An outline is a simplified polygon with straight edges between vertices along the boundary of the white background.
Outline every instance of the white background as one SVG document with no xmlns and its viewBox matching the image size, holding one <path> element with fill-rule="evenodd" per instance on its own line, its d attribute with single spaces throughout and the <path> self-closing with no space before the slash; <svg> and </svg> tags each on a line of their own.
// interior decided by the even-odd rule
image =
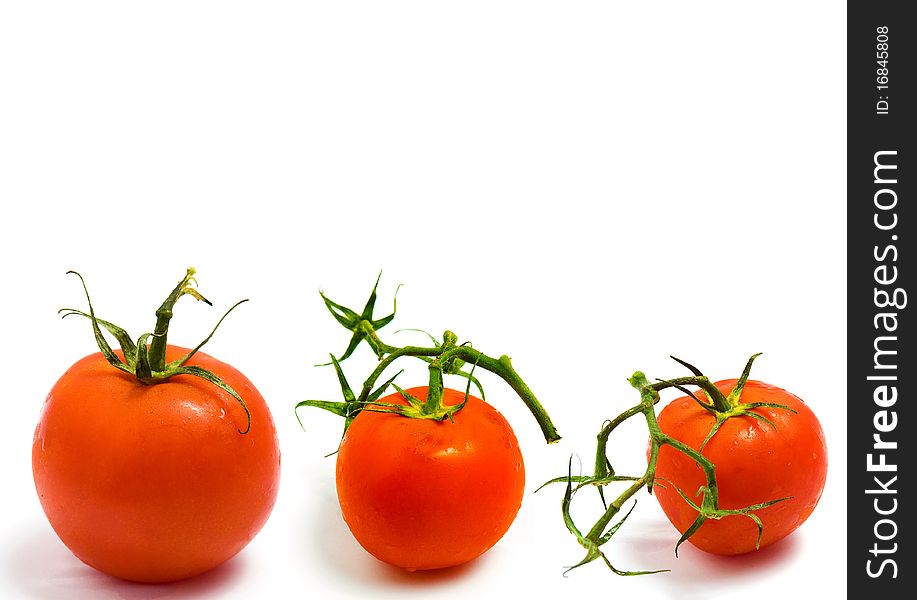
<svg viewBox="0 0 917 600">
<path fill-rule="evenodd" d="M 594 592 L 645 598 L 734 598 L 837 596 L 845 589 L 846 325 L 846 14 L 838 2 L 703 3 L 393 2 L 184 2 L 37 2 L 0 4 L 0 231 L 3 397 L 3 519 L 0 523 L 0 597 L 7 598 L 460 598 L 542 594 L 571 598 Z M 130 584 L 99 575 L 72 557 L 49 528 L 33 490 L 30 463 L 31 438 L 43 398 L 60 373 L 94 348 L 87 322 L 57 319 L 57 308 L 84 304 L 73 268 L 85 274 L 99 314 L 139 335 L 153 326 L 153 311 L 190 263 L 199 269 L 200 290 L 216 304 L 212 309 L 187 299 L 179 305 L 170 340 L 188 345 L 203 337 L 224 309 L 240 297 L 252 298 L 226 322 L 206 351 L 246 371 L 273 409 L 282 447 L 282 487 L 272 519 L 244 553 L 209 575 L 165 587 Z M 379 269 L 384 270 L 379 307 L 388 308 L 395 285 L 403 283 L 393 341 L 396 327 L 450 328 L 489 354 L 507 353 L 551 413 L 564 439 L 549 448 L 519 400 L 498 380 L 487 378 L 490 399 L 514 425 L 526 458 L 528 481 L 523 507 L 512 529 L 492 551 L 468 566 L 439 573 L 408 574 L 375 562 L 350 537 L 336 504 L 331 451 L 341 431 L 336 417 L 306 412 L 307 431 L 298 427 L 291 408 L 303 398 L 338 398 L 334 371 L 310 366 L 345 347 L 349 336 L 326 314 L 316 290 L 359 308 Z M 667 355 L 689 359 L 717 379 L 737 376 L 749 353 L 765 351 L 752 375 L 796 392 L 820 415 L 829 443 L 830 470 L 821 505 L 796 535 L 756 555 L 729 559 L 707 556 L 686 544 L 677 561 L 671 553 L 677 536 L 652 498 L 642 493 L 633 518 L 607 547 L 613 563 L 629 569 L 671 568 L 666 574 L 624 580 L 597 563 L 561 576 L 583 553 L 560 521 L 560 487 L 532 494 L 537 484 L 564 471 L 571 452 L 589 459 L 598 426 L 637 400 L 625 379 L 637 368 L 662 378 L 684 373 Z M 645 433 L 636 425 L 623 430 L 614 451 L 631 471 L 642 468 Z M 359 382 L 373 360 L 364 347 L 346 368 Z M 584 525 L 599 514 L 596 502 L 584 496 L 575 513 Z M 425 381 L 422 369 L 404 374 L 402 384 Z"/>
</svg>

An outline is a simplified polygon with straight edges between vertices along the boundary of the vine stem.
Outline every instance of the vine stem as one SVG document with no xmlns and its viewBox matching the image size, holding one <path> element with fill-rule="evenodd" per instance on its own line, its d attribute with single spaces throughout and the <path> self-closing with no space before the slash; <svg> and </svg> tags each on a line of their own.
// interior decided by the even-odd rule
<svg viewBox="0 0 917 600">
<path fill-rule="evenodd" d="M 674 488 L 681 497 L 698 511 L 698 517 L 682 535 L 675 547 L 676 557 L 679 546 L 698 530 L 708 518 L 719 519 L 727 516 L 740 515 L 752 519 L 758 527 L 760 541 L 762 526 L 760 519 L 751 512 L 788 499 L 781 498 L 739 509 L 723 509 L 719 507 L 718 489 L 715 464 L 699 451 L 662 432 L 656 417 L 655 406 L 659 401 L 661 391 L 672 387 L 691 394 L 705 408 L 717 415 L 717 424 L 726 418 L 746 414 L 755 404 L 742 404 L 739 398 L 755 354 L 749 361 L 733 392 L 727 397 L 701 372 L 684 361 L 676 360 L 690 369 L 695 375 L 650 383 L 642 372 L 636 372 L 628 381 L 640 394 L 640 403 L 626 410 L 613 419 L 605 422 L 597 435 L 596 454 L 593 476 L 567 476 L 553 479 L 545 484 L 567 482 L 567 489 L 562 504 L 564 521 L 570 531 L 587 551 L 587 556 L 571 569 L 600 558 L 616 573 L 624 575 L 646 574 L 657 571 L 622 571 L 614 567 L 599 547 L 608 542 L 630 513 L 611 526 L 612 522 L 627 502 L 646 486 L 650 494 L 656 481 L 656 469 L 661 446 L 668 446 L 692 459 L 704 473 L 705 483 L 697 493 L 704 494 L 698 506 L 681 490 Z M 611 433 L 625 421 L 640 414 L 644 417 L 650 440 L 649 455 L 645 471 L 640 478 L 616 475 L 607 455 L 607 445 Z M 598 488 L 605 510 L 586 535 L 582 535 L 570 516 L 570 506 L 573 494 L 587 484 Z M 612 482 L 631 482 L 612 502 L 606 503 L 604 487 Z M 708 393 L 709 403 L 704 403 L 683 386 L 696 386 Z M 575 479 L 579 484 L 573 490 L 572 483 Z M 714 434 L 718 425 L 715 425 L 708 438 Z M 719 411 L 720 407 L 725 409 L 724 414 Z"/>
<path fill-rule="evenodd" d="M 514 368 L 509 357 L 505 355 L 495 358 L 486 355 L 470 346 L 458 346 L 448 349 L 411 346 L 400 348 L 383 345 L 378 347 L 386 356 L 381 360 L 363 384 L 358 402 L 366 402 L 375 384 L 389 366 L 401 357 L 426 357 L 435 359 L 428 368 L 439 372 L 441 377 L 443 364 L 456 358 L 493 373 L 505 381 L 521 398 L 535 418 L 547 442 L 553 443 L 561 439 L 550 417 L 536 396 Z M 430 398 L 435 395 L 430 394 L 427 401 L 431 411 L 435 402 L 430 404 Z"/>
<path fill-rule="evenodd" d="M 324 303 L 335 319 L 352 333 L 351 341 L 343 355 L 338 359 L 332 357 L 332 362 L 337 370 L 345 398 L 343 403 L 314 400 L 301 401 L 296 407 L 311 406 L 325 409 L 348 418 L 344 429 L 361 410 L 385 410 L 406 417 L 442 420 L 449 419 L 464 407 L 464 403 L 453 406 L 442 406 L 443 375 L 459 375 L 467 379 L 466 398 L 472 382 L 480 389 L 480 384 L 472 373 L 475 368 L 480 368 L 498 375 L 521 398 L 536 420 L 547 442 L 552 443 L 561 439 L 550 417 L 535 395 L 513 366 L 509 357 L 505 355 L 495 358 L 477 350 L 467 343 L 459 345 L 456 333 L 446 330 L 441 342 L 431 336 L 433 347 L 417 346 L 396 347 L 385 342 L 378 336 L 378 330 L 392 320 L 395 313 L 377 319 L 373 316 L 378 279 L 361 314 L 336 302 L 321 293 Z M 391 380 L 376 388 L 377 383 L 388 367 L 403 357 L 418 358 L 428 363 L 429 377 L 427 397 L 422 403 L 401 391 L 408 405 L 402 406 L 380 403 L 378 399 Z M 363 340 L 369 345 L 380 361 L 363 383 L 359 395 L 354 398 L 339 366 Z M 465 364 L 472 365 L 472 372 L 463 371 Z"/>
<path fill-rule="evenodd" d="M 537 398 L 512 365 L 511 360 L 508 356 L 503 355 L 496 359 L 490 357 L 468 346 L 458 346 L 443 354 L 440 360 L 445 361 L 455 357 L 476 365 L 481 368 L 496 374 L 510 386 L 524 402 L 537 421 L 547 442 L 552 443 L 557 442 L 560 438 L 549 416 Z"/>
<path fill-rule="evenodd" d="M 381 360 L 366 380 L 363 386 L 359 397 L 358 402 L 362 403 L 366 403 L 375 383 L 383 373 L 387 367 L 394 363 L 398 359 L 404 357 L 434 357 L 438 355 L 438 348 L 427 348 L 415 346 L 408 346 L 401 348 L 392 348 L 392 351 L 386 357 Z"/>
</svg>

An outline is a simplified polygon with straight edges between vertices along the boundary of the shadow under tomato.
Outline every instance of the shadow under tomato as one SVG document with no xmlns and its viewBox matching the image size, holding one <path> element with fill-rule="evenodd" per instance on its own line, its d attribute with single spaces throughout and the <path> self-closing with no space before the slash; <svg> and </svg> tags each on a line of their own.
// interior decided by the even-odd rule
<svg viewBox="0 0 917 600">
<path fill-rule="evenodd" d="M 149 584 L 130 582 L 105 575 L 84 564 L 75 557 L 48 528 L 35 526 L 6 541 L 7 553 L 3 558 L 2 568 L 6 571 L 6 579 L 18 587 L 22 597 L 39 599 L 98 600 L 116 599 L 121 600 L 159 599 L 163 600 L 218 597 L 237 579 L 245 567 L 244 558 L 237 556 L 209 572 L 186 580 L 165 584 Z"/>
<path fill-rule="evenodd" d="M 405 569 L 393 566 L 377 561 L 382 579 L 393 585 L 402 586 L 422 586 L 435 585 L 470 576 L 486 559 L 485 555 L 464 564 L 446 568 L 430 570 L 409 571 Z"/>
<path fill-rule="evenodd" d="M 679 550 L 679 558 L 673 560 L 669 567 L 672 572 L 661 574 L 660 582 L 670 587 L 674 596 L 688 600 L 715 597 L 720 588 L 734 588 L 737 584 L 746 581 L 750 583 L 760 579 L 766 573 L 779 569 L 785 570 L 791 569 L 801 546 L 793 535 L 753 553 L 734 556 L 720 556 L 707 553 L 685 543 Z"/>
</svg>

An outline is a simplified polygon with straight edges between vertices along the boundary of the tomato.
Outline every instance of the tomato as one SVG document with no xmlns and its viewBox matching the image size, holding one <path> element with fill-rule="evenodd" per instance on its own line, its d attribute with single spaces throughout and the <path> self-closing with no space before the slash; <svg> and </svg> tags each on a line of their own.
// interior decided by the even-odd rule
<svg viewBox="0 0 917 600">
<path fill-rule="evenodd" d="M 809 517 L 818 502 L 825 484 L 827 469 L 827 453 L 824 434 L 816 416 L 802 400 L 785 390 L 759 381 L 748 380 L 741 394 L 741 402 L 746 405 L 761 402 L 783 405 L 795 411 L 771 407 L 758 407 L 750 410 L 772 421 L 773 425 L 748 416 L 728 417 L 701 452 L 715 464 L 720 509 L 738 509 L 785 497 L 791 498 L 754 512 L 764 524 L 760 548 L 788 536 Z M 671 482 L 691 498 L 705 482 L 704 473 L 692 459 L 668 446 L 663 446 L 659 453 L 656 476 L 660 484 L 653 490 L 666 515 L 679 531 L 685 533 L 699 514 L 666 482 Z M 700 549 L 716 554 L 729 555 L 751 552 L 757 548 L 758 528 L 750 518 L 739 515 L 707 520 L 688 540 Z M 664 433 L 699 450 L 716 418 L 688 396 L 671 401 L 658 415 L 658 424 Z M 727 396 L 738 381 L 731 379 L 714 383 Z M 703 391 L 696 396 L 705 401 Z"/>
<path fill-rule="evenodd" d="M 507 531 L 520 508 L 524 487 L 524 464 L 517 440 L 510 426 L 500 413 L 482 400 L 469 395 L 465 407 L 454 414 L 454 421 L 409 418 L 386 412 L 361 411 L 348 428 L 339 449 L 336 468 L 337 491 L 343 517 L 357 541 L 370 553 L 381 561 L 411 570 L 444 568 L 468 562 L 492 547 Z M 444 388 L 443 405 L 450 406 L 461 404 L 466 393 Z M 407 404 L 403 396 L 398 393 L 382 398 L 379 403 Z M 405 391 L 423 402 L 427 397 L 427 386 Z"/>
<path fill-rule="evenodd" d="M 143 385 L 133 376 L 112 367 L 100 352 L 77 361 L 54 385 L 45 402 L 33 441 L 33 474 L 39 498 L 50 523 L 65 545 L 83 562 L 110 575 L 134 581 L 159 582 L 182 579 L 207 571 L 237 554 L 265 524 L 275 502 L 279 477 L 279 450 L 274 424 L 264 399 L 245 376 L 232 367 L 198 351 L 187 364 L 202 367 L 217 375 L 243 398 L 251 414 L 250 428 L 244 435 L 248 419 L 240 403 L 226 391 L 199 377 L 179 374 L 161 383 Z M 169 345 L 165 349 L 168 362 L 187 354 L 187 349 Z"/>
</svg>

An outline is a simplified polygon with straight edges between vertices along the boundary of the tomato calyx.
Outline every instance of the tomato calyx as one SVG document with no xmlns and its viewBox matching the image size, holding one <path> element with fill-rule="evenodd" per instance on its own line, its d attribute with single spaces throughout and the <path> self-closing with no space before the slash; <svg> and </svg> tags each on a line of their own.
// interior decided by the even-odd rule
<svg viewBox="0 0 917 600">
<path fill-rule="evenodd" d="M 383 358 L 385 345 L 376 336 L 375 331 L 382 328 L 394 319 L 397 309 L 397 294 L 401 286 L 396 288 L 392 314 L 378 319 L 373 319 L 374 308 L 377 297 L 377 288 L 381 275 L 381 271 L 361 314 L 331 300 L 321 291 L 319 293 L 329 311 L 341 325 L 353 332 L 350 342 L 338 361 L 343 361 L 349 358 L 362 341 L 366 340 L 374 350 L 378 358 Z"/>
<path fill-rule="evenodd" d="M 743 403 L 741 399 L 742 393 L 747 382 L 753 363 L 763 353 L 756 353 L 749 358 L 741 375 L 730 393 L 726 395 L 696 367 L 676 357 L 670 357 L 693 372 L 697 379 L 697 384 L 705 393 L 709 400 L 705 401 L 700 399 L 690 390 L 675 382 L 672 386 L 688 395 L 703 408 L 715 416 L 715 422 L 699 447 L 701 453 L 708 443 L 726 421 L 731 418 L 742 417 L 754 418 L 767 424 L 776 430 L 776 426 L 770 419 L 752 410 L 764 407 L 783 409 L 796 414 L 797 411 L 786 405 L 765 402 Z"/>
<path fill-rule="evenodd" d="M 237 307 L 248 300 L 244 299 L 231 306 L 218 321 L 208 336 L 189 352 L 177 360 L 166 362 L 167 335 L 175 303 L 183 296 L 187 295 L 212 306 L 211 302 L 196 290 L 195 268 L 189 267 L 184 277 L 175 287 L 156 311 L 157 321 L 153 332 L 143 333 L 135 342 L 125 329 L 96 316 L 85 281 L 81 274 L 71 270 L 66 273 L 76 275 L 82 284 L 89 312 L 71 308 L 63 308 L 58 311 L 64 318 L 74 315 L 85 317 L 91 321 L 96 344 L 107 362 L 116 368 L 135 377 L 138 382 L 144 385 L 162 384 L 177 375 L 191 375 L 205 380 L 230 394 L 241 406 L 246 414 L 247 422 L 246 428 L 238 433 L 247 434 L 251 426 L 251 415 L 242 397 L 230 386 L 214 373 L 198 366 L 186 364 L 213 336 L 225 318 Z M 122 356 L 118 356 L 111 347 L 102 332 L 103 328 L 116 339 L 120 347 Z"/>
<path fill-rule="evenodd" d="M 479 368 L 495 374 L 505 381 L 524 402 L 538 423 L 547 443 L 557 442 L 560 438 L 549 416 L 532 391 L 515 370 L 509 356 L 491 357 L 473 348 L 469 342 L 459 343 L 458 335 L 446 329 L 441 340 L 427 334 L 433 346 L 395 346 L 382 341 L 377 332 L 394 320 L 397 309 L 396 303 L 391 314 L 380 318 L 374 317 L 379 276 L 363 309 L 360 313 L 330 299 L 322 291 L 320 294 L 326 307 L 338 323 L 353 333 L 351 339 L 340 359 L 331 354 L 331 362 L 318 366 L 334 365 L 345 401 L 307 400 L 298 403 L 294 409 L 299 420 L 298 408 L 305 406 L 321 408 L 345 418 L 344 432 L 360 411 L 391 412 L 403 417 L 419 419 L 450 420 L 464 407 L 464 403 L 447 406 L 442 402 L 444 375 L 454 375 L 466 379 L 466 399 L 472 383 L 484 395 L 480 381 L 474 376 L 474 369 Z M 429 375 L 428 397 L 423 401 L 414 398 L 393 384 L 400 371 L 383 383 L 377 384 L 387 368 L 403 357 L 411 357 L 427 363 Z M 340 364 L 365 340 L 379 361 L 356 395 L 347 381 Z M 406 401 L 407 405 L 391 405 L 380 403 L 379 399 L 390 385 L 395 387 Z"/>
<path fill-rule="evenodd" d="M 753 512 L 790 499 L 789 497 L 768 500 L 738 509 L 723 509 L 719 505 L 716 465 L 702 453 L 702 449 L 696 449 L 664 433 L 657 422 L 655 408 L 660 399 L 660 392 L 671 387 L 688 394 L 709 411 L 724 415 L 723 421 L 758 407 L 766 406 L 790 409 L 784 406 L 767 403 L 741 403 L 740 398 L 756 354 L 748 362 L 742 376 L 728 396 L 719 391 L 713 383 L 696 368 L 678 359 L 674 359 L 692 371 L 693 376 L 650 382 L 642 372 L 638 371 L 627 381 L 640 393 L 640 402 L 604 423 L 597 436 L 594 470 L 592 475 L 572 475 L 572 458 L 566 475 L 549 480 L 536 490 L 555 483 L 565 483 L 566 487 L 562 502 L 562 515 L 567 529 L 587 552 L 582 561 L 566 569 L 569 571 L 601 558 L 612 571 L 619 575 L 638 575 L 656 573 L 661 571 L 629 571 L 615 568 L 601 549 L 621 527 L 636 504 L 636 500 L 624 516 L 613 523 L 622 508 L 643 488 L 652 493 L 654 485 L 671 486 L 687 504 L 697 511 L 697 517 L 675 545 L 676 557 L 680 546 L 694 534 L 709 519 L 719 520 L 727 517 L 740 516 L 753 520 L 758 529 L 756 548 L 760 543 L 763 532 L 762 520 Z M 608 456 L 607 447 L 610 434 L 626 420 L 637 415 L 644 417 L 650 439 L 649 455 L 646 469 L 640 477 L 617 474 Z M 700 497 L 699 502 L 670 482 L 657 477 L 656 468 L 661 446 L 668 446 L 692 459 L 704 472 L 705 482 L 698 490 L 694 498 Z M 570 512 L 573 496 L 586 486 L 597 488 L 605 512 L 585 534 L 576 525 Z M 606 501 L 605 488 L 611 484 L 627 483 L 628 487 L 610 503 Z M 706 392 L 712 400 L 703 402 L 685 386 L 696 386 Z M 714 435 L 721 424 L 719 418 L 704 443 Z"/>
<path fill-rule="evenodd" d="M 729 516 L 743 516 L 753 521 L 757 528 L 756 549 L 760 546 L 760 542 L 763 534 L 763 524 L 760 518 L 753 511 L 764 509 L 777 503 L 791 499 L 793 497 L 786 497 L 767 501 L 738 509 L 724 509 L 717 507 L 717 497 L 708 485 L 701 486 L 694 497 L 701 496 L 700 505 L 691 499 L 688 495 L 672 482 L 666 481 L 666 484 L 671 486 L 688 505 L 698 512 L 698 516 L 677 542 L 675 552 L 677 557 L 678 548 L 686 541 L 709 519 L 719 520 Z"/>
</svg>

